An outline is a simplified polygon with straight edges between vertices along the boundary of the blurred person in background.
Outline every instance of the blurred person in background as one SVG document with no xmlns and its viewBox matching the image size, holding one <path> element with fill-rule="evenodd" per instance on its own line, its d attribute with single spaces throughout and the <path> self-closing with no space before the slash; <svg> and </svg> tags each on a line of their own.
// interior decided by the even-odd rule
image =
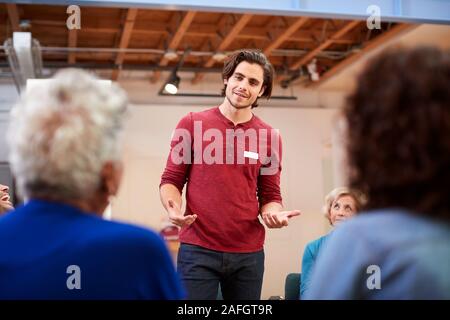
<svg viewBox="0 0 450 320">
<path fill-rule="evenodd" d="M 174 266 L 163 241 L 156 233 L 140 227 L 103 220 L 102 215 L 109 203 L 109 199 L 117 194 L 121 181 L 123 165 L 120 156 L 120 140 L 128 100 L 123 90 L 116 86 L 100 83 L 96 78 L 81 70 L 70 69 L 59 72 L 50 83 L 31 89 L 22 96 L 18 104 L 13 108 L 8 138 L 12 171 L 15 176 L 19 192 L 28 202 L 0 218 L 0 299 L 178 299 L 184 297 Z"/>
<path fill-rule="evenodd" d="M 424 47 L 413 49 L 392 49 L 371 60 L 358 80 L 356 89 L 349 98 L 347 106 L 344 110 L 346 154 L 349 186 L 362 191 L 368 198 L 365 210 L 333 232 L 319 258 L 313 271 L 310 287 L 306 295 L 306 299 L 450 299 L 450 91 L 450 52 Z"/>
<path fill-rule="evenodd" d="M 325 216 L 333 228 L 337 226 L 344 221 L 354 216 L 362 207 L 364 202 L 364 198 L 362 194 L 356 190 L 352 190 L 346 187 L 340 187 L 332 190 L 325 198 L 325 204 L 322 210 Z M 314 264 L 323 246 L 326 242 L 332 232 L 331 232 L 307 244 L 305 248 L 302 260 L 302 268 L 300 286 L 300 297 L 305 294 L 310 284 L 310 279 Z"/>
</svg>

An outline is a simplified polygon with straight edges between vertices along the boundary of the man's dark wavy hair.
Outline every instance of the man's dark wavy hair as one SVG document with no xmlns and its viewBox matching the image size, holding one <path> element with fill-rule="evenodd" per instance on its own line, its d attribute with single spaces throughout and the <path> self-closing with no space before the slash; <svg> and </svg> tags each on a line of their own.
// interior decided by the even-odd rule
<svg viewBox="0 0 450 320">
<path fill-rule="evenodd" d="M 359 76 L 356 89 L 349 99 L 343 115 L 346 120 L 347 154 L 349 166 L 349 186 L 365 193 L 369 199 L 365 209 L 373 209 L 391 207 L 402 207 L 421 214 L 443 219 L 450 223 L 450 52 L 426 47 L 412 49 L 398 48 L 389 50 L 369 62 L 364 72 Z"/>
<path fill-rule="evenodd" d="M 246 49 L 233 52 L 225 61 L 224 67 L 222 72 L 222 76 L 223 80 L 228 80 L 233 74 L 236 68 L 241 62 L 245 61 L 252 64 L 256 64 L 260 65 L 263 69 L 263 85 L 264 91 L 261 97 L 264 97 L 268 99 L 271 97 L 273 84 L 274 71 L 273 67 L 265 55 L 261 51 L 257 50 L 252 50 Z M 258 107 L 258 97 L 252 105 L 252 109 Z M 222 90 L 222 96 L 225 96 L 226 86 L 225 84 Z"/>
</svg>

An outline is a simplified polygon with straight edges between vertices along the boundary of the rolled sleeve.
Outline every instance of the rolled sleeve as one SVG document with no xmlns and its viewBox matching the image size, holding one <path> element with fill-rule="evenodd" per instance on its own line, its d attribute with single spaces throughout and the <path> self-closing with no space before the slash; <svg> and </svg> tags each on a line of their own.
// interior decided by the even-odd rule
<svg viewBox="0 0 450 320">
<path fill-rule="evenodd" d="M 276 202 L 282 205 L 282 198 L 280 188 L 280 180 L 282 168 L 281 161 L 282 163 L 282 141 L 281 137 L 278 133 L 275 137 L 278 141 L 277 145 L 276 143 L 277 148 L 273 149 L 271 145 L 271 152 L 270 161 L 262 166 L 261 173 L 258 178 L 258 186 L 257 190 L 259 202 L 261 207 L 268 203 L 272 202 Z"/>
<path fill-rule="evenodd" d="M 189 169 L 192 162 L 192 134 L 193 130 L 192 123 L 192 115 L 190 112 L 188 115 L 182 118 L 175 129 L 170 142 L 170 150 L 164 171 L 161 177 L 160 187 L 165 184 L 172 184 L 182 193 L 183 188 L 187 180 Z M 188 159 L 188 161 L 180 161 L 181 158 Z"/>
</svg>

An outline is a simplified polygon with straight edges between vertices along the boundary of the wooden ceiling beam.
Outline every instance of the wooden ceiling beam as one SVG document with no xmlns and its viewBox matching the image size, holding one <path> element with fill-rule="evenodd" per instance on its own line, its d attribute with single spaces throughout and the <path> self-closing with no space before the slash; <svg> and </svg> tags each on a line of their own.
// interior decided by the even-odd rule
<svg viewBox="0 0 450 320">
<path fill-rule="evenodd" d="M 251 19 L 253 15 L 249 14 L 245 14 L 240 17 L 240 18 L 220 44 L 218 48 L 215 49 L 218 51 L 222 51 L 227 49 L 232 42 L 245 26 Z M 214 63 L 214 61 L 215 60 L 211 59 L 206 63 L 206 67 L 211 67 Z"/>
<path fill-rule="evenodd" d="M 71 29 L 73 30 L 68 30 L 68 47 L 71 48 L 76 48 L 77 46 L 77 29 Z M 68 57 L 68 62 L 69 64 L 73 64 L 76 63 L 76 53 L 74 52 L 69 52 Z"/>
<path fill-rule="evenodd" d="M 78 62 L 82 60 L 106 60 L 103 62 L 107 63 L 108 59 L 110 62 L 116 56 L 114 52 L 78 52 L 76 56 Z M 130 61 L 136 61 L 147 62 L 155 57 L 155 54 L 149 53 L 127 53 L 127 63 Z M 50 56 L 66 55 L 64 53 L 55 53 Z M 43 56 L 49 56 L 47 53 Z"/>
<path fill-rule="evenodd" d="M 215 51 L 218 52 L 226 50 L 232 42 L 241 31 L 251 19 L 254 16 L 251 14 L 243 14 L 238 20 L 228 33 L 224 38 L 217 48 L 215 48 Z M 192 83 L 195 84 L 203 78 L 203 73 L 197 73 L 192 80 Z M 212 67 L 216 61 L 211 57 L 206 62 L 203 67 Z"/>
<path fill-rule="evenodd" d="M 335 32 L 332 36 L 328 38 L 319 45 L 313 49 L 307 54 L 299 59 L 295 62 L 288 68 L 291 70 L 295 70 L 301 67 L 307 63 L 311 60 L 320 52 L 328 47 L 336 40 L 338 40 L 348 32 L 355 28 L 359 24 L 362 22 L 356 20 L 355 21 L 351 21 L 345 24 L 342 28 Z"/>
<path fill-rule="evenodd" d="M 20 31 L 20 27 L 19 23 L 20 19 L 19 18 L 19 14 L 18 9 L 16 4 L 5 4 L 6 6 L 7 11 L 12 30 L 14 32 Z"/>
<path fill-rule="evenodd" d="M 395 26 L 388 31 L 383 32 L 382 34 L 378 36 L 364 44 L 362 49 L 356 53 L 348 57 L 337 64 L 332 68 L 322 75 L 319 81 L 311 83 L 308 87 L 314 88 L 320 85 L 363 57 L 370 53 L 372 51 L 395 37 L 410 31 L 417 27 L 419 25 L 404 24 L 400 24 Z"/>
<path fill-rule="evenodd" d="M 181 41 L 195 17 L 197 11 L 189 11 L 184 14 L 181 21 L 176 29 L 176 31 L 171 38 L 168 45 L 167 49 L 175 51 L 178 47 Z M 160 71 L 155 71 L 151 80 L 153 83 L 158 81 L 160 76 Z M 160 60 L 159 65 L 164 66 L 168 66 L 169 60 L 165 56 Z"/>
<path fill-rule="evenodd" d="M 167 38 L 170 33 L 167 28 L 167 23 L 153 22 L 148 23 L 144 26 L 141 22 L 134 24 L 133 35 L 144 35 L 152 36 L 163 35 Z M 218 33 L 218 25 L 207 23 L 191 23 L 188 30 L 187 29 L 183 36 L 211 38 L 216 38 Z M 251 39 L 265 41 L 270 44 L 271 39 L 267 28 L 253 27 L 246 27 L 244 31 L 237 34 L 235 39 Z M 121 29 L 115 25 L 108 26 L 108 24 L 103 23 L 98 26 L 91 22 L 85 21 L 82 29 L 78 30 L 78 35 L 89 33 L 102 33 L 117 34 Z M 312 30 L 306 30 L 302 29 L 296 31 L 286 38 L 284 42 L 315 42 L 316 40 L 310 35 L 320 35 L 321 31 L 316 29 Z M 31 19 L 32 32 L 39 32 L 40 28 L 51 27 L 59 27 L 65 31 L 65 22 L 61 21 L 44 20 L 40 20 Z M 348 44 L 355 42 L 354 36 L 346 35 L 340 39 L 333 42 L 337 43 Z"/>
<path fill-rule="evenodd" d="M 304 17 L 302 17 L 298 19 L 291 25 L 280 35 L 276 37 L 273 42 L 266 47 L 263 51 L 266 56 L 269 56 L 273 50 L 277 48 L 284 42 L 295 32 L 305 24 L 308 20 L 308 18 Z"/>
<path fill-rule="evenodd" d="M 169 49 L 173 49 L 173 50 L 177 49 L 178 46 L 189 27 L 193 21 L 195 17 L 196 13 L 195 11 L 189 11 L 185 14 L 184 14 L 181 22 L 177 28 L 177 30 L 173 36 L 170 40 L 168 47 Z"/>
<path fill-rule="evenodd" d="M 127 12 L 124 25 L 119 44 L 119 49 L 127 48 L 129 43 L 136 18 L 138 9 L 134 8 L 129 8 L 131 9 L 127 9 Z M 120 66 L 124 62 L 125 52 L 119 52 L 116 57 L 115 64 Z M 115 81 L 119 78 L 119 70 L 115 69 L 112 74 L 112 80 Z"/>
</svg>

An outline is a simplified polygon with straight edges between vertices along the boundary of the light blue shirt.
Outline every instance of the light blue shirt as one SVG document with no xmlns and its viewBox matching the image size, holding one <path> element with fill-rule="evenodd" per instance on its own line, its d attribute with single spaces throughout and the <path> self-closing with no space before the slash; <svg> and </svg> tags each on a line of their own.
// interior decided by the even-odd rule
<svg viewBox="0 0 450 320">
<path fill-rule="evenodd" d="M 347 222 L 334 231 L 327 241 L 327 245 L 323 248 L 312 273 L 310 286 L 304 299 L 450 299 L 450 224 L 443 222 L 437 222 L 428 218 L 405 211 L 393 209 L 387 209 L 363 213 Z M 379 281 L 380 289 L 376 288 L 377 277 Z M 374 265 L 380 272 L 374 271 Z"/>
<path fill-rule="evenodd" d="M 302 260 L 302 266 L 300 286 L 300 299 L 304 295 L 306 290 L 309 288 L 311 277 L 313 267 L 320 251 L 323 245 L 326 241 L 329 235 L 329 234 L 321 237 L 313 241 L 308 243 L 305 248 Z"/>
</svg>

